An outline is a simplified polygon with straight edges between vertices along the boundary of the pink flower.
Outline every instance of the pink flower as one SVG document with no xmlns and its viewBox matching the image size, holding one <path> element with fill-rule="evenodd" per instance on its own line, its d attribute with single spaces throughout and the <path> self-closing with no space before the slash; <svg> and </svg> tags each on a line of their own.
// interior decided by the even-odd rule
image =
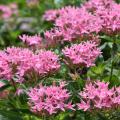
<svg viewBox="0 0 120 120">
<path fill-rule="evenodd" d="M 0 81 L 0 88 L 4 86 L 6 84 Z"/>
<path fill-rule="evenodd" d="M 60 66 L 58 56 L 53 53 L 54 52 L 48 51 L 41 51 L 36 55 L 34 60 L 35 64 L 34 66 L 36 71 L 41 75 L 49 74 L 54 73 L 59 70 Z"/>
<path fill-rule="evenodd" d="M 9 7 L 4 5 L 0 5 L 0 10 L 2 13 L 1 17 L 5 19 L 6 18 L 10 18 L 12 16 L 12 12 L 10 8 Z"/>
<path fill-rule="evenodd" d="M 87 1 L 85 4 L 84 3 L 82 7 L 85 7 L 88 11 L 93 12 L 94 12 L 99 9 L 108 9 L 112 7 L 113 7 L 114 4 L 116 4 L 114 0 L 91 0 Z"/>
<path fill-rule="evenodd" d="M 53 47 L 59 44 L 59 43 L 63 43 L 64 42 L 60 40 L 63 38 L 63 34 L 62 31 L 58 30 L 60 29 L 55 28 L 53 29 L 49 30 L 51 31 L 46 31 L 44 34 L 46 42 L 46 46 L 47 45 L 46 47 L 50 47 L 52 46 Z"/>
<path fill-rule="evenodd" d="M 108 83 L 97 81 L 97 82 L 86 84 L 86 85 L 83 91 L 79 93 L 79 94 L 81 98 L 82 99 L 80 103 L 76 104 L 78 105 L 78 109 L 86 111 L 89 110 L 96 109 L 100 109 L 111 108 L 112 110 L 112 107 L 118 107 L 120 104 L 120 98 L 119 87 L 111 88 L 110 90 L 109 86 L 109 83 Z"/>
<path fill-rule="evenodd" d="M 66 58 L 68 63 L 71 65 L 73 64 L 74 65 L 81 66 L 90 67 L 95 65 L 94 63 L 96 59 L 101 53 L 99 48 L 97 48 L 96 44 L 93 42 L 86 42 L 79 44 L 75 44 L 70 47 L 71 48 L 66 47 L 63 51 L 64 54 Z"/>
<path fill-rule="evenodd" d="M 5 79 L 10 80 L 12 77 L 12 69 L 10 67 L 8 60 L 8 56 L 2 51 L 0 51 L 0 80 L 1 78 L 7 80 Z"/>
<path fill-rule="evenodd" d="M 3 19 L 10 18 L 12 15 L 17 14 L 17 6 L 14 2 L 13 4 L 5 5 L 0 5 L 0 11 L 2 12 L 1 16 Z"/>
<path fill-rule="evenodd" d="M 69 6 L 56 10 L 51 10 L 51 13 L 47 15 L 45 13 L 45 16 L 48 16 L 48 21 L 53 20 L 54 22 L 54 28 L 51 30 L 46 32 L 45 35 L 46 42 L 53 43 L 51 44 L 56 44 L 63 43 L 67 41 L 68 42 L 80 41 L 86 39 L 87 37 L 89 41 L 90 36 L 96 34 L 94 35 L 101 33 L 101 32 L 109 35 L 115 35 L 120 33 L 120 5 L 116 3 L 112 0 L 91 0 L 87 2 L 80 7 L 73 7 Z"/>
<path fill-rule="evenodd" d="M 9 70 L 10 68 L 12 72 L 11 71 L 12 76 L 10 79 L 14 78 L 13 77 L 17 77 L 19 81 L 16 82 L 23 82 L 23 77 L 28 73 L 30 73 L 27 71 L 32 71 L 33 65 L 34 56 L 33 52 L 26 48 L 12 47 L 10 48 L 6 48 L 8 49 L 4 50 L 5 55 L 6 53 L 7 58 L 7 62 L 9 66 Z"/>
<path fill-rule="evenodd" d="M 93 13 L 94 15 L 95 16 L 96 16 L 101 19 L 101 27 L 102 27 L 100 31 L 101 32 L 105 33 L 109 35 L 119 34 L 120 30 L 120 5 L 115 2 L 116 1 L 110 0 L 90 0 L 90 1 L 85 3 L 83 6 L 83 8 L 84 8 Z"/>
<path fill-rule="evenodd" d="M 74 7 L 69 6 L 58 10 L 56 10 L 58 13 L 59 14 L 58 17 L 54 20 L 55 22 L 54 26 L 56 26 L 52 30 L 47 32 L 47 33 L 49 32 L 49 40 L 47 36 L 46 39 L 47 42 L 52 41 L 54 40 L 55 42 L 53 43 L 56 43 L 56 40 L 61 41 L 59 42 L 64 43 L 65 41 L 69 42 L 77 40 L 81 40 L 85 37 L 91 35 L 93 33 L 97 33 L 101 30 L 102 26 L 101 27 L 102 22 L 100 18 L 96 16 L 95 16 L 90 13 L 85 9 L 84 8 Z M 57 28 L 57 33 L 56 31 Z"/>
<path fill-rule="evenodd" d="M 109 35 L 119 34 L 120 30 L 120 5 L 116 4 L 114 4 L 111 9 L 98 9 L 96 12 L 96 16 L 100 17 L 102 21 L 102 27 L 101 32 L 105 33 Z"/>
<path fill-rule="evenodd" d="M 16 91 L 15 95 L 19 96 L 24 93 L 25 93 L 24 89 L 19 89 L 19 87 Z"/>
<path fill-rule="evenodd" d="M 34 79 L 36 80 L 40 78 L 38 77 L 44 77 L 42 76 L 50 75 L 55 73 L 59 70 L 60 66 L 58 56 L 52 52 L 50 51 L 39 51 L 38 53 L 34 53 L 30 50 L 26 48 L 12 47 L 11 48 L 7 48 L 6 50 L 0 52 L 0 78 L 10 80 L 14 77 L 18 79 L 15 81 L 22 83 L 20 82 L 24 82 L 26 80 L 23 78 L 26 78 L 33 81 Z M 36 78 L 33 78 L 33 74 L 34 76 Z"/>
<path fill-rule="evenodd" d="M 78 105 L 78 109 L 81 109 L 79 110 L 84 109 L 82 110 L 87 111 L 90 107 L 90 102 L 88 100 L 87 103 L 83 101 L 80 101 L 82 102 L 76 105 Z"/>
<path fill-rule="evenodd" d="M 23 42 L 30 46 L 41 46 L 42 44 L 42 39 L 40 35 L 29 36 L 24 34 L 25 35 L 19 36 L 19 37 Z"/>
<path fill-rule="evenodd" d="M 49 114 L 51 115 L 57 113 L 59 111 L 65 111 L 71 109 L 69 110 L 74 110 L 73 106 L 71 102 L 69 102 L 70 94 L 66 88 L 65 90 L 65 85 L 66 84 L 62 83 L 61 82 L 59 86 L 55 85 L 49 86 L 44 86 L 40 85 L 39 87 L 32 88 L 28 93 L 29 99 L 28 97 L 29 101 L 28 103 L 31 109 L 31 111 L 35 112 L 35 113 L 40 115 L 45 114 Z"/>
<path fill-rule="evenodd" d="M 44 15 L 43 18 L 44 20 L 49 21 L 55 21 L 56 17 L 57 19 L 58 11 L 56 10 L 47 10 Z"/>
</svg>

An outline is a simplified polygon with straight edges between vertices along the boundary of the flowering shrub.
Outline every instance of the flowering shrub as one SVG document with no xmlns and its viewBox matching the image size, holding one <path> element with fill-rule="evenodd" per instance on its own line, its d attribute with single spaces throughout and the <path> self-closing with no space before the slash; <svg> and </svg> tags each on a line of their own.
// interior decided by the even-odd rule
<svg viewBox="0 0 120 120">
<path fill-rule="evenodd" d="M 113 0 L 94 0 L 84 1 L 80 6 L 80 1 L 74 0 L 69 1 L 63 0 L 52 0 L 46 1 L 38 0 L 14 1 L 16 2 L 7 4 L 7 1 L 0 2 L 1 3 L 6 3 L 0 5 L 0 48 L 1 46 L 0 55 L 0 118 L 10 120 L 89 120 L 120 120 L 120 68 L 119 70 L 120 61 L 120 4 Z"/>
</svg>

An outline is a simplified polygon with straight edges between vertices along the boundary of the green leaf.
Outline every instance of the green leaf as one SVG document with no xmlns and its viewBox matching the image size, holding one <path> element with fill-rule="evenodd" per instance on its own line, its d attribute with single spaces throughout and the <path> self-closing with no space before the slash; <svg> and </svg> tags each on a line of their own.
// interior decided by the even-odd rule
<svg viewBox="0 0 120 120">
<path fill-rule="evenodd" d="M 7 110 L 0 110 L 0 117 L 3 119 L 0 119 L 1 120 L 23 120 L 21 114 L 17 113 L 19 112 L 14 112 Z"/>
<path fill-rule="evenodd" d="M 92 72 L 99 75 L 102 74 L 105 68 L 105 64 L 99 64 L 99 65 L 92 67 L 91 70 Z"/>
<path fill-rule="evenodd" d="M 2 91 L 10 87 L 12 85 L 8 84 L 3 86 L 0 88 L 0 91 Z"/>
</svg>

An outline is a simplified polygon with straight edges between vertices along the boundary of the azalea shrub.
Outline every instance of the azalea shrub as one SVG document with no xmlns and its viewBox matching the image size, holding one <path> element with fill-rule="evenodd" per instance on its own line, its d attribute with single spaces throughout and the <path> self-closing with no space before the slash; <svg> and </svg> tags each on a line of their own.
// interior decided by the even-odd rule
<svg viewBox="0 0 120 120">
<path fill-rule="evenodd" d="M 0 49 L 1 47 L 0 54 L 0 120 L 120 120 L 120 7 L 119 0 L 73 0 L 69 1 L 63 0 L 28 0 L 24 1 L 14 0 L 0 0 Z"/>
</svg>

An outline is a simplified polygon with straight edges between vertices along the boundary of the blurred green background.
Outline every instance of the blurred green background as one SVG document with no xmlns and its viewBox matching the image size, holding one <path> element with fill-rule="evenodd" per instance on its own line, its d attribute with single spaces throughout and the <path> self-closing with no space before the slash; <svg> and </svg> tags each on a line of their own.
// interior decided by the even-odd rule
<svg viewBox="0 0 120 120">
<path fill-rule="evenodd" d="M 3 48 L 7 46 L 18 45 L 20 45 L 20 41 L 18 39 L 18 35 L 25 33 L 28 34 L 33 34 L 38 33 L 42 34 L 45 30 L 50 28 L 51 26 L 51 24 L 42 20 L 42 16 L 46 10 L 51 9 L 57 9 L 62 7 L 65 6 L 71 5 L 80 6 L 81 2 L 83 2 L 83 0 L 36 0 L 38 1 L 35 5 L 34 0 L 0 0 L 0 5 L 5 4 L 5 5 L 9 5 L 11 3 L 16 3 L 18 6 L 18 13 L 17 15 L 12 17 L 8 19 L 2 20 L 4 19 L 0 19 L 0 48 Z"/>
</svg>

